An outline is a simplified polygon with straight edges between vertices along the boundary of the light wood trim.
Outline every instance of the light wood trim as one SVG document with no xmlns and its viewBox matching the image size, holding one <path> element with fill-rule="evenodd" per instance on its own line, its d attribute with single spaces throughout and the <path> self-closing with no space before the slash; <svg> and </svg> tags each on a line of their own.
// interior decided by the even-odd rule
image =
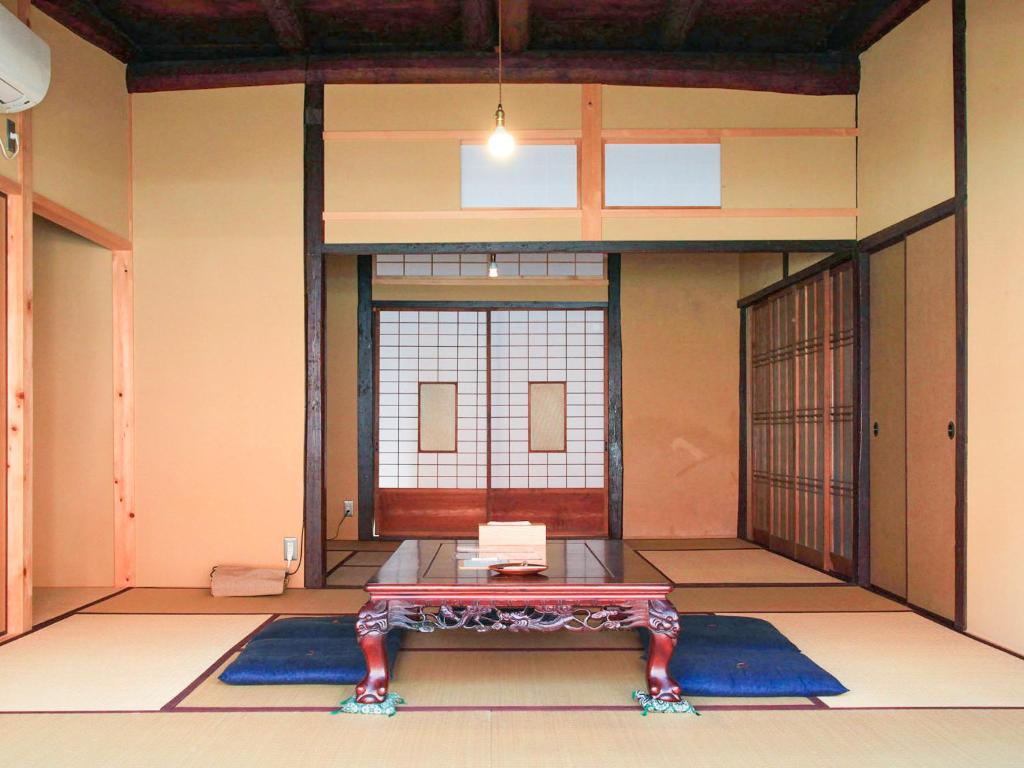
<svg viewBox="0 0 1024 768">
<path fill-rule="evenodd" d="M 822 414 L 824 443 L 823 448 L 823 507 L 824 511 L 823 528 L 823 567 L 825 571 L 833 571 L 834 531 L 834 510 L 832 488 L 834 476 L 833 458 L 834 424 L 832 414 L 835 396 L 834 389 L 837 372 L 834 370 L 832 340 L 834 329 L 833 306 L 833 278 L 831 270 L 825 270 L 822 277 L 824 322 L 821 330 L 822 336 L 822 352 L 824 360 L 824 398 Z"/>
<path fill-rule="evenodd" d="M 21 194 L 21 185 L 19 181 L 0 175 L 0 193 L 7 195 L 17 195 Z"/>
<path fill-rule="evenodd" d="M 475 209 L 432 211 L 329 211 L 323 214 L 324 221 L 464 220 L 499 219 L 553 219 L 581 217 L 584 213 L 582 209 L 572 208 L 525 208 Z M 602 208 L 599 214 L 605 218 L 850 218 L 858 216 L 858 208 L 795 208 L 733 209 L 693 207 L 678 208 L 668 207 L 624 207 Z"/>
<path fill-rule="evenodd" d="M 121 236 L 48 198 L 41 195 L 34 195 L 34 213 L 104 248 L 111 250 L 130 250 L 132 246 L 129 239 Z"/>
<path fill-rule="evenodd" d="M 136 581 L 136 550 L 134 452 L 134 368 L 133 253 L 129 250 L 112 251 L 113 319 L 113 413 L 114 555 L 115 586 L 121 588 L 134 586 Z"/>
<path fill-rule="evenodd" d="M 642 129 L 602 129 L 599 136 L 606 141 L 627 142 L 677 142 L 706 140 L 711 141 L 726 138 L 802 137 L 857 137 L 860 129 L 852 127 L 811 127 L 807 128 L 664 128 Z M 324 141 L 379 141 L 383 142 L 457 140 L 471 142 L 485 142 L 490 134 L 489 130 L 450 129 L 446 130 L 385 130 L 323 131 Z M 581 129 L 515 129 L 514 134 L 519 143 L 535 142 L 539 143 L 580 140 L 586 128 Z M 600 85 L 584 85 L 582 89 L 600 89 Z"/>
<path fill-rule="evenodd" d="M 7 418 L 7 631 L 10 636 L 29 631 L 33 625 L 32 604 L 33 582 L 32 551 L 32 334 L 33 178 L 32 155 L 32 113 L 26 110 L 16 117 L 21 145 L 18 157 L 18 173 L 22 193 L 8 196 L 7 305 L 7 380 L 6 396 Z M 18 0 L 18 17 L 28 24 L 30 8 L 30 0 Z"/>
<path fill-rule="evenodd" d="M 743 209 L 691 207 L 680 208 L 666 207 L 614 207 L 602 209 L 602 215 L 607 218 L 850 218 L 858 216 L 858 208 L 774 208 Z"/>
<path fill-rule="evenodd" d="M 582 211 L 581 232 L 581 240 L 602 240 L 603 175 L 603 144 L 601 139 L 602 123 L 602 85 L 582 85 L 581 122 L 583 128 L 580 151 L 580 203 Z"/>
<path fill-rule="evenodd" d="M 456 140 L 468 142 L 486 142 L 492 131 L 484 130 L 451 129 L 447 130 L 376 130 L 354 131 L 324 131 L 323 135 L 324 141 L 427 141 Z M 540 143 L 547 142 L 576 141 L 582 137 L 582 131 L 578 129 L 516 129 L 512 132 L 518 143 L 536 142 Z"/>
<path fill-rule="evenodd" d="M 398 220 L 466 220 L 489 219 L 534 219 L 575 218 L 581 216 L 581 210 L 577 208 L 475 208 L 469 209 L 430 211 L 353 211 L 327 212 L 323 214 L 324 221 Z"/>
<path fill-rule="evenodd" d="M 644 143 L 708 141 L 713 142 L 725 138 L 811 137 L 832 137 L 836 138 L 855 137 L 859 135 L 859 129 L 855 128 L 682 128 L 678 129 L 603 129 L 602 134 L 603 140 L 621 143 Z"/>
<path fill-rule="evenodd" d="M 519 287 L 547 286 L 554 287 L 571 285 L 577 287 L 582 286 L 608 286 L 608 278 L 570 277 L 457 277 L 373 277 L 373 284 L 383 286 L 485 286 L 492 287 L 500 285 Z"/>
</svg>

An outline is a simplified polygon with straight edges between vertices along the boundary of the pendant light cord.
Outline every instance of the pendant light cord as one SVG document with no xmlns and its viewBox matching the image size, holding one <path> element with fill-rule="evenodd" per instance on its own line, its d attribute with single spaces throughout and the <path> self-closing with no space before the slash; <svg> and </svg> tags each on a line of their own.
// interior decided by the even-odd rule
<svg viewBox="0 0 1024 768">
<path fill-rule="evenodd" d="M 502 0 L 498 0 L 498 75 L 499 97 L 499 108 L 501 107 L 502 99 L 503 71 L 503 17 Z"/>
</svg>

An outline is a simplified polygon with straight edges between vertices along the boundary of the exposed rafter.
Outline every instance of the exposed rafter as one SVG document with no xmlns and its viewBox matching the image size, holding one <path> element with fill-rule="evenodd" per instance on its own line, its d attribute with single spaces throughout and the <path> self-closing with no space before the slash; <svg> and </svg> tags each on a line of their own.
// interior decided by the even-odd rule
<svg viewBox="0 0 1024 768">
<path fill-rule="evenodd" d="M 830 34 L 827 46 L 829 50 L 854 51 L 859 52 L 865 50 L 926 3 L 928 0 L 860 0 L 846 15 Z"/>
<path fill-rule="evenodd" d="M 704 6 L 706 0 L 667 0 L 662 31 L 661 45 L 665 50 L 675 50 L 682 49 Z"/>
<path fill-rule="evenodd" d="M 289 52 L 300 52 L 306 48 L 306 38 L 304 28 L 291 0 L 260 0 L 273 27 L 279 44 L 282 49 Z"/>
<path fill-rule="evenodd" d="M 529 0 L 501 0 L 502 16 L 502 46 L 505 53 L 514 54 L 522 52 L 528 48 L 530 35 L 529 22 Z"/>
<path fill-rule="evenodd" d="M 856 54 L 715 54 L 693 53 L 545 53 L 533 52 L 505 57 L 505 82 L 532 83 L 597 83 L 621 85 L 727 88 L 817 95 L 857 93 L 859 85 L 859 63 Z M 490 83 L 496 77 L 494 56 L 486 54 L 444 54 L 436 52 L 363 56 L 311 57 L 308 78 L 331 84 L 356 83 Z M 192 89 L 305 82 L 308 76 L 304 57 L 282 57 L 275 59 L 151 62 L 138 62 L 128 67 L 128 88 L 133 92 Z"/>
<path fill-rule="evenodd" d="M 493 0 L 461 0 L 462 47 L 468 51 L 489 50 L 494 46 L 496 34 L 495 29 L 495 14 Z"/>
<path fill-rule="evenodd" d="M 32 4 L 84 39 L 105 50 L 122 61 L 129 61 L 138 55 L 138 46 L 109 18 L 90 0 L 33 0 Z"/>
</svg>

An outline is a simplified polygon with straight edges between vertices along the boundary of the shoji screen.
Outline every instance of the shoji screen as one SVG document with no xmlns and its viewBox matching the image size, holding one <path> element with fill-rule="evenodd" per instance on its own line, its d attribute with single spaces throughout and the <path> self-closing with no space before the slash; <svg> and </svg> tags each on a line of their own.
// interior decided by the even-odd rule
<svg viewBox="0 0 1024 768">
<path fill-rule="evenodd" d="M 749 309 L 751 383 L 749 388 L 750 438 L 748 512 L 756 541 L 809 564 L 851 576 L 855 501 L 853 477 L 853 399 L 856 381 L 853 353 L 855 327 L 852 265 L 844 264 L 769 296 Z"/>
</svg>

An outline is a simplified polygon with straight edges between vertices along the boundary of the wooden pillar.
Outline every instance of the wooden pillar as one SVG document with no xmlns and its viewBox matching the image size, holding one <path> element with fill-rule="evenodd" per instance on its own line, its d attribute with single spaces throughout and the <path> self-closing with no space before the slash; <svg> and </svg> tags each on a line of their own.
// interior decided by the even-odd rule
<svg viewBox="0 0 1024 768">
<path fill-rule="evenodd" d="M 748 539 L 748 497 L 749 487 L 748 464 L 748 393 L 747 382 L 748 378 L 747 367 L 748 363 L 747 346 L 747 307 L 741 307 L 739 311 L 739 409 L 738 501 L 737 514 L 737 538 Z"/>
<path fill-rule="evenodd" d="M 581 174 L 580 181 L 582 218 L 581 219 L 581 240 L 601 240 L 603 231 L 602 224 L 603 190 L 602 92 L 602 85 L 587 84 L 582 86 L 582 110 L 581 121 L 582 133 L 580 145 L 580 164 Z"/>
<path fill-rule="evenodd" d="M 31 413 L 32 391 L 32 324 L 33 202 L 32 135 L 31 110 L 16 116 L 20 143 L 18 174 L 21 187 L 20 193 L 8 197 L 7 302 L 7 383 L 6 397 L 7 419 L 7 632 L 13 636 L 32 628 L 32 422 Z M 18 17 L 28 24 L 30 1 L 18 0 Z"/>
<path fill-rule="evenodd" d="M 376 383 L 372 296 L 373 255 L 358 255 L 357 264 L 357 382 L 358 522 L 359 538 L 364 541 L 374 538 L 375 443 L 375 389 Z"/>
<path fill-rule="evenodd" d="M 306 404 L 304 498 L 304 586 L 309 587 L 323 587 L 325 582 L 324 551 L 325 501 L 324 468 L 324 423 L 323 402 L 324 372 L 324 256 L 323 252 L 324 170 L 324 86 L 322 82 L 307 82 L 305 88 L 304 125 L 304 249 L 306 340 Z"/>
<path fill-rule="evenodd" d="M 608 458 L 609 538 L 621 539 L 623 535 L 623 504 L 624 478 L 622 388 L 621 289 L 621 254 L 610 252 L 607 256 L 608 291 L 607 327 L 608 363 Z"/>
<path fill-rule="evenodd" d="M 133 251 L 129 250 L 112 251 L 113 328 L 113 405 L 114 431 L 113 452 L 114 514 L 114 585 L 118 588 L 133 587 L 136 582 L 136 551 L 134 449 L 135 428 L 134 417 L 134 375 Z"/>
</svg>

